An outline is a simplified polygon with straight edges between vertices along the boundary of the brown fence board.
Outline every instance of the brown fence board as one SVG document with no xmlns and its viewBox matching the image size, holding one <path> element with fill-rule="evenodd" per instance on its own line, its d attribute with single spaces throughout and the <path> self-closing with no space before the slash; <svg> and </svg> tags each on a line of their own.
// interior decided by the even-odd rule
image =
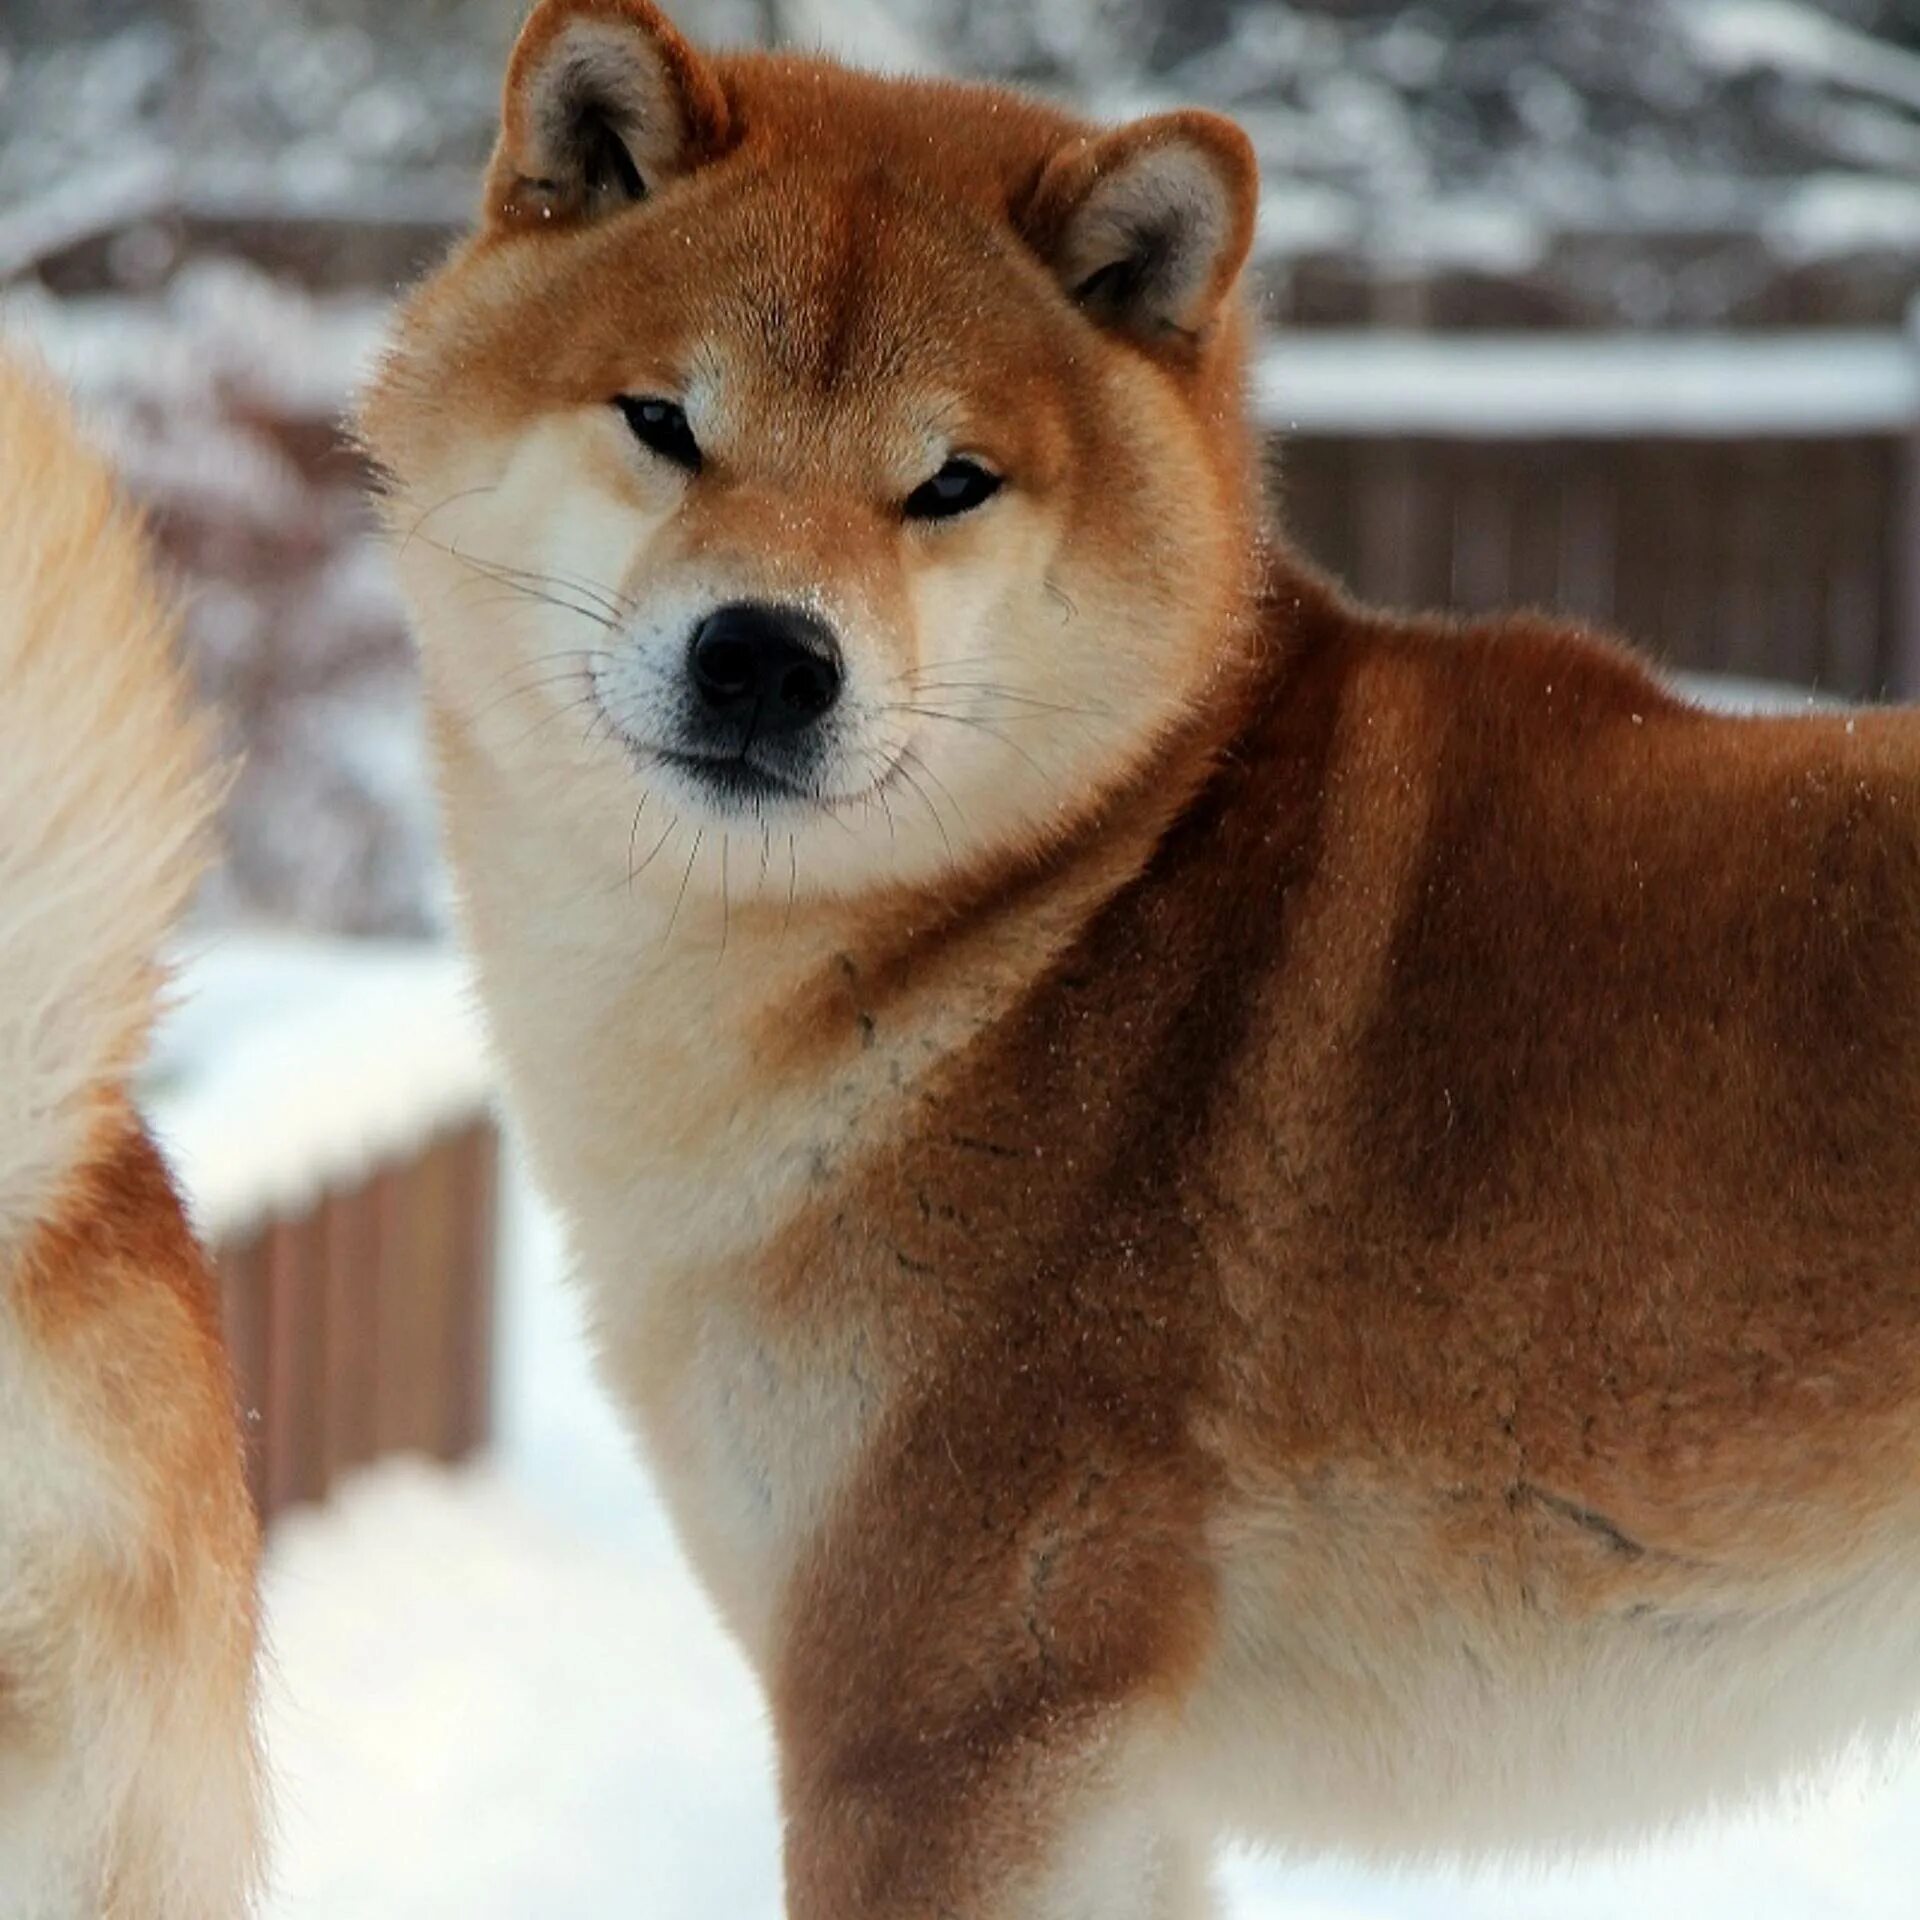
<svg viewBox="0 0 1920 1920">
<path fill-rule="evenodd" d="M 1892 667 L 1881 626 L 1881 605 L 1893 606 L 1893 595 L 1881 589 L 1887 526 L 1881 508 L 1893 485 L 1884 448 L 1858 443 L 1836 449 L 1830 563 L 1825 573 L 1823 619 L 1828 639 L 1821 677 L 1823 685 L 1881 693 L 1889 683 Z"/>
<path fill-rule="evenodd" d="M 1807 438 L 1548 440 L 1318 436 L 1282 442 L 1276 456 L 1283 523 L 1300 548 L 1366 598 L 1383 604 L 1474 613 L 1537 605 L 1618 629 L 1673 666 L 1787 680 L 1854 697 L 1920 693 L 1920 640 L 1902 641 L 1909 621 L 1920 623 L 1914 552 L 1920 545 L 1920 503 L 1907 472 L 1920 456 L 1885 434 Z"/>
<path fill-rule="evenodd" d="M 259 1510 L 268 1518 L 292 1503 L 321 1498 L 343 1472 L 383 1454 L 410 1450 L 458 1460 L 486 1442 L 490 1431 L 498 1135 L 490 1122 L 477 1122 L 433 1141 L 415 1154 L 213 1250 L 237 1392 L 246 1425 L 249 1483 Z"/>
<path fill-rule="evenodd" d="M 265 1452 L 261 1410 L 266 1392 L 265 1260 L 263 1241 L 257 1236 L 221 1250 L 216 1262 L 221 1291 L 223 1329 L 228 1348 L 242 1431 L 248 1484 L 257 1509 L 266 1511 Z"/>
<path fill-rule="evenodd" d="M 373 1283 L 377 1269 L 377 1239 L 374 1206 L 366 1186 L 326 1197 L 318 1224 L 324 1267 L 323 1288 L 329 1374 L 326 1385 L 324 1459 L 331 1478 L 373 1457 L 376 1349 L 374 1340 Z"/>
<path fill-rule="evenodd" d="M 497 1239 L 497 1139 L 490 1125 L 472 1128 L 456 1141 L 459 1170 L 456 1255 L 453 1267 L 456 1284 L 448 1326 L 447 1401 L 441 1439 L 442 1456 L 457 1459 L 483 1442 L 488 1432 L 493 1380 L 493 1269 Z"/>
<path fill-rule="evenodd" d="M 311 1313 L 307 1263 L 303 1259 L 302 1237 L 295 1222 L 280 1220 L 270 1226 L 263 1237 L 266 1344 L 266 1371 L 261 1402 L 267 1511 L 276 1511 L 308 1493 L 306 1374 L 317 1361 L 310 1344 L 317 1316 Z"/>
</svg>

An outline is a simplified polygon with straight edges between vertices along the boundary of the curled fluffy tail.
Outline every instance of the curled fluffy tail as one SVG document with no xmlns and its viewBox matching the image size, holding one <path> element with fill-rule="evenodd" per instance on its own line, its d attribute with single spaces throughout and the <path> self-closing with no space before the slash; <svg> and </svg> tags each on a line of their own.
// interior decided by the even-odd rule
<svg viewBox="0 0 1920 1920">
<path fill-rule="evenodd" d="M 213 797 L 203 728 L 191 718 L 175 653 L 175 625 L 154 584 L 138 520 L 119 503 L 108 471 L 45 380 L 0 352 L 0 1257 L 43 1219 L 85 1157 L 99 1120 L 116 1106 L 148 1035 L 158 981 L 157 955 L 201 869 L 203 829 Z"/>
</svg>

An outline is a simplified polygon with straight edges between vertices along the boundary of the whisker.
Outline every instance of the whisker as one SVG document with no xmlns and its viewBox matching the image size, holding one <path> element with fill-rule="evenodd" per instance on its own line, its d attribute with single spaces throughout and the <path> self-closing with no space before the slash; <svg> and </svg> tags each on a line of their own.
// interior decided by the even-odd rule
<svg viewBox="0 0 1920 1920">
<path fill-rule="evenodd" d="M 547 605 L 568 612 L 608 633 L 617 631 L 616 623 L 591 606 L 582 606 L 555 593 L 538 589 L 518 582 L 496 580 L 490 575 L 481 573 L 480 583 L 496 585 L 503 591 L 490 601 L 472 600 L 471 605 L 502 605 L 509 599 Z"/>
<path fill-rule="evenodd" d="M 931 702 L 917 698 L 893 703 L 877 711 L 994 725 L 1035 724 L 1043 725 L 1049 722 L 1089 720 L 1095 717 L 1091 709 L 1058 708 L 1047 710 L 1002 711 L 992 707 L 981 712 L 979 702 L 969 699 L 944 698 L 937 692 Z"/>
<path fill-rule="evenodd" d="M 663 944 L 670 940 L 689 886 L 691 874 L 704 836 L 704 826 L 696 831 L 688 860 L 669 920 L 662 938 Z"/>
<path fill-rule="evenodd" d="M 529 697 L 550 687 L 566 685 L 584 678 L 578 670 L 567 670 L 546 675 L 521 685 L 507 688 L 494 699 L 468 716 L 473 722 L 484 718 L 500 706 L 517 699 Z M 579 700 L 591 699 L 591 689 L 583 687 Z"/>
<path fill-rule="evenodd" d="M 600 607 L 616 622 L 626 617 L 637 604 L 632 599 L 585 576 L 559 571 L 547 572 L 517 567 L 501 561 L 478 562 L 497 574 L 515 581 L 527 581 L 564 586 L 581 594 Z"/>
<path fill-rule="evenodd" d="M 639 600 L 618 587 L 609 586 L 588 576 L 560 569 L 544 574 L 528 572 L 528 577 L 549 579 L 579 592 L 605 607 L 615 619 L 623 619 L 638 609 Z"/>
<path fill-rule="evenodd" d="M 1004 655 L 992 653 L 981 653 L 973 655 L 927 662 L 922 665 L 906 669 L 893 677 L 898 680 L 909 680 L 924 672 L 933 671 L 947 671 L 962 667 L 1004 664 Z"/>
<path fill-rule="evenodd" d="M 446 496 L 433 506 L 424 510 L 417 518 L 402 540 L 398 551 L 401 555 L 429 520 L 448 506 L 463 500 L 497 491 L 497 483 L 490 483 L 456 491 Z"/>
<path fill-rule="evenodd" d="M 608 633 L 618 631 L 618 622 L 593 605 L 582 605 L 556 592 L 518 581 L 501 579 L 483 571 L 482 577 L 501 587 L 506 595 L 566 611 Z"/>
<path fill-rule="evenodd" d="M 925 759 L 910 744 L 903 748 L 903 753 L 911 755 L 914 762 L 945 798 L 953 812 L 956 824 L 964 828 L 966 821 L 965 812 L 951 790 Z"/>
<path fill-rule="evenodd" d="M 678 814 L 670 818 L 662 833 L 638 868 L 630 870 L 629 887 L 638 880 L 654 862 L 680 823 Z"/>
<path fill-rule="evenodd" d="M 995 700 L 1012 703 L 1044 713 L 1074 717 L 1088 717 L 1111 710 L 1103 708 L 1079 706 L 1050 701 L 990 683 L 950 680 L 922 683 L 909 690 L 916 696 L 944 692 L 964 692 Z"/>
<path fill-rule="evenodd" d="M 502 671 L 491 684 L 495 686 L 508 686 L 517 678 L 524 680 L 528 676 L 539 676 L 532 684 L 571 677 L 589 678 L 598 664 L 612 657 L 605 650 L 596 648 L 575 648 L 555 651 L 513 663 Z M 559 673 L 549 673 L 544 670 L 558 667 L 562 669 Z"/>
<path fill-rule="evenodd" d="M 635 877 L 634 862 L 639 827 L 651 790 L 643 789 L 630 829 L 627 872 L 627 890 L 631 897 Z"/>
<path fill-rule="evenodd" d="M 592 589 L 588 598 L 599 598 L 603 604 L 583 606 L 548 589 L 568 583 L 558 576 L 545 575 L 471 555 L 456 545 L 429 539 L 424 542 L 483 577 L 532 601 L 548 604 L 594 623 L 611 632 L 625 613 L 605 597 L 603 589 Z"/>
<path fill-rule="evenodd" d="M 631 597 L 586 576 L 560 571 L 546 571 L 521 567 L 504 561 L 468 553 L 455 543 L 444 543 L 428 540 L 428 544 L 469 566 L 504 582 L 530 582 L 568 586 L 588 597 L 615 619 L 624 617 L 637 604 Z"/>
<path fill-rule="evenodd" d="M 996 740 L 1023 759 L 1043 780 L 1047 777 L 1045 768 L 1023 747 L 1001 732 L 997 726 L 979 717 L 964 716 L 916 706 L 902 706 L 901 711 L 917 714 L 926 719 L 970 727 Z"/>
<path fill-rule="evenodd" d="M 906 764 L 909 756 L 925 770 L 925 762 L 908 746 L 902 750 L 902 757 L 897 764 L 900 776 L 926 807 L 941 837 L 949 865 L 957 866 L 950 837 L 937 807 Z"/>
<path fill-rule="evenodd" d="M 461 595 L 462 605 L 478 608 L 492 608 L 513 602 L 538 601 L 562 608 L 610 633 L 617 632 L 616 624 L 591 608 L 572 605 L 552 595 L 538 593 L 517 583 L 497 583 L 483 577 L 479 580 L 462 583 L 469 591 Z M 483 586 L 495 587 L 499 590 L 483 596 L 472 595 L 469 590 Z"/>
<path fill-rule="evenodd" d="M 611 659 L 613 654 L 607 649 L 596 647 L 577 647 L 556 650 L 517 662 L 502 674 L 502 679 L 513 673 L 561 662 L 593 662 Z"/>
<path fill-rule="evenodd" d="M 514 749 L 524 745 L 543 729 L 577 711 L 592 700 L 592 695 L 588 693 L 544 715 L 509 745 Z"/>
</svg>

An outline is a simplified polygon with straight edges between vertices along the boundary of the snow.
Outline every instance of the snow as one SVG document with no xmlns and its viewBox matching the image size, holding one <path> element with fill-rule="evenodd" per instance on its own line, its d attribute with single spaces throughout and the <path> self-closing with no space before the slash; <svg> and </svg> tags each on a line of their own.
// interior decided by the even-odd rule
<svg viewBox="0 0 1920 1920">
<path fill-rule="evenodd" d="M 270 1723 L 279 1802 L 278 1892 L 266 1920 L 624 1920 L 630 1915 L 778 1920 L 775 1823 L 759 1706 L 746 1674 L 674 1563 L 595 1539 L 557 1522 L 498 1470 L 456 1473 L 407 1462 L 376 1471 L 348 1492 L 337 1511 L 291 1518 L 275 1538 L 269 1621 L 277 1669 Z"/>
<path fill-rule="evenodd" d="M 192 263 L 171 278 L 163 299 L 106 295 L 57 301 L 29 285 L 0 295 L 0 327 L 31 345 L 61 379 L 86 395 L 123 391 L 197 398 L 211 389 L 272 409 L 277 418 L 335 421 L 378 351 L 392 308 L 384 297 L 356 292 L 313 301 L 234 260 L 211 259 Z"/>
<path fill-rule="evenodd" d="M 1814 7 L 1789 0 L 1697 0 L 1692 11 L 1678 16 L 1698 53 L 1724 72 L 1772 69 L 1865 92 L 1881 94 L 1916 112 L 1920 112 L 1920 55 L 1851 29 Z"/>
<path fill-rule="evenodd" d="M 1263 195 L 1257 211 L 1255 250 L 1261 258 L 1349 250 L 1359 243 L 1363 226 L 1362 213 L 1349 195 L 1327 186 L 1304 182 L 1294 184 L 1284 193 Z"/>
<path fill-rule="evenodd" d="M 1732 675 L 1681 672 L 1671 676 L 1676 692 L 1702 706 L 1730 712 L 1763 715 L 1805 714 L 1847 707 L 1849 703 L 1810 689 Z"/>
<path fill-rule="evenodd" d="M 168 159 L 151 152 L 118 158 L 59 181 L 37 197 L 18 206 L 0 206 L 0 283 L 29 270 L 37 260 L 102 229 L 163 214 L 172 206 L 177 190 L 176 169 Z"/>
<path fill-rule="evenodd" d="M 1775 256 L 1786 262 L 1816 260 L 1842 251 L 1879 252 L 1920 259 L 1920 195 L 1907 184 L 1840 172 L 1825 172 L 1804 177 L 1783 193 L 1763 217 L 1761 230 Z"/>
<path fill-rule="evenodd" d="M 1536 210 L 1522 209 L 1509 194 L 1482 192 L 1440 196 L 1426 204 L 1378 210 L 1369 230 L 1371 248 L 1384 259 L 1396 262 L 1445 261 L 1450 266 L 1495 275 L 1520 274 L 1538 265 L 1552 231 Z"/>
<path fill-rule="evenodd" d="M 426 943 L 327 940 L 230 928 L 205 936 L 183 960 L 148 1070 L 142 1101 L 154 1130 L 188 1190 L 197 1227 L 209 1241 L 235 1237 L 271 1215 L 303 1212 L 327 1187 L 352 1185 L 381 1164 L 406 1155 L 488 1107 L 492 1082 L 464 964 L 451 950 Z"/>
<path fill-rule="evenodd" d="M 890 74 L 927 76 L 940 73 L 942 64 L 929 37 L 915 31 L 898 7 L 885 0 L 781 0 L 781 34 L 790 44 L 810 48 Z"/>
<path fill-rule="evenodd" d="M 1281 335 L 1262 351 L 1255 377 L 1256 402 L 1267 425 L 1285 432 L 1360 435 L 1654 437 L 1869 434 L 1907 431 L 1920 419 L 1920 351 L 1900 332 L 1836 330 L 1758 335 L 1434 335 L 1408 331 L 1300 332 Z"/>
</svg>

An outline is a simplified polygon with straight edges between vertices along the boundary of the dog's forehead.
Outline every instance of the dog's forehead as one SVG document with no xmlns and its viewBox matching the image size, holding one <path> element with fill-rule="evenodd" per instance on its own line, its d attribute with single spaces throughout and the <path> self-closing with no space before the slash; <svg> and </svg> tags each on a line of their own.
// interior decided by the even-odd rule
<svg viewBox="0 0 1920 1920">
<path fill-rule="evenodd" d="M 1073 127 L 1048 109 L 966 89 L 886 84 L 843 72 L 751 61 L 727 72 L 744 128 L 735 144 L 620 215 L 578 230 L 480 245 L 460 266 L 464 301 L 422 303 L 451 379 L 506 421 L 602 404 L 614 393 L 659 393 L 708 400 L 702 439 L 755 435 L 761 461 L 778 460 L 783 433 L 817 462 L 823 446 L 868 485 L 876 467 L 912 466 L 947 429 L 1008 461 L 1058 439 L 1056 418 L 1084 371 L 1086 332 L 1021 222 L 1036 179 Z"/>
<path fill-rule="evenodd" d="M 728 362 L 783 387 L 830 397 L 854 389 L 875 393 L 993 377 L 1034 353 L 1049 325 L 1043 286 L 1010 226 L 998 228 L 977 209 L 878 167 L 807 168 L 781 158 L 744 168 L 686 213 L 688 236 L 701 255 L 701 272 L 687 284 L 684 318 Z"/>
</svg>

